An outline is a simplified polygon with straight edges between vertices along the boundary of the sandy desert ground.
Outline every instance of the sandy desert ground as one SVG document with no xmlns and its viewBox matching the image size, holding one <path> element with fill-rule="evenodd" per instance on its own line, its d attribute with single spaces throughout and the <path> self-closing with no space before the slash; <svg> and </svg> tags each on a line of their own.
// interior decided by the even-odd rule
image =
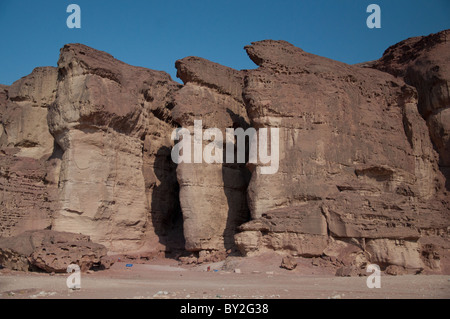
<svg viewBox="0 0 450 319">
<path fill-rule="evenodd" d="M 230 258 L 225 262 L 197 265 L 180 265 L 176 260 L 160 258 L 143 264 L 135 264 L 131 267 L 126 267 L 127 262 L 117 262 L 108 270 L 85 273 L 81 274 L 81 290 L 69 290 L 66 285 L 67 274 L 24 273 L 4 269 L 0 270 L 0 299 L 52 299 L 93 298 L 170 299 L 301 299 L 305 298 L 318 299 L 392 299 L 396 298 L 441 299 L 450 298 L 450 276 L 434 275 L 415 275 L 393 276 L 381 275 L 381 288 L 369 289 L 366 284 L 367 277 L 335 277 L 331 270 L 312 266 L 310 262 L 299 263 L 296 269 L 291 271 L 279 268 L 279 259 L 264 255 L 256 258 Z"/>
</svg>

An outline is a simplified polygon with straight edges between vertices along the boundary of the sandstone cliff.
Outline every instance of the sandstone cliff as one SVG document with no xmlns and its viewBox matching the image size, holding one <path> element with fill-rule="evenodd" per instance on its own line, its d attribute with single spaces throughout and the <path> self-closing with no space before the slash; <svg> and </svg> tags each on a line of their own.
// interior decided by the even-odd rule
<svg viewBox="0 0 450 319">
<path fill-rule="evenodd" d="M 450 29 L 428 36 L 410 38 L 392 46 L 385 51 L 382 58 L 366 65 L 389 73 L 400 78 L 417 89 L 418 95 L 418 110 L 426 121 L 429 129 L 430 136 L 439 154 L 439 164 L 442 171 L 447 178 L 447 190 L 450 189 L 450 144 L 450 91 L 449 87 L 450 77 L 450 58 L 449 54 L 450 48 Z"/>
<path fill-rule="evenodd" d="M 186 240 L 186 249 L 191 251 L 210 250 L 222 250 L 232 248 L 237 227 L 248 220 L 248 209 L 246 195 L 246 191 L 248 184 L 248 171 L 243 164 L 195 163 L 180 163 L 177 168 L 178 181 L 180 185 L 180 200 L 184 221 L 184 233 Z M 242 95 L 244 72 L 231 69 L 206 60 L 193 57 L 189 57 L 176 62 L 178 75 L 186 85 L 175 94 L 175 106 L 172 112 L 174 120 L 183 127 L 193 129 L 194 120 L 202 120 L 203 128 L 219 128 L 225 137 L 225 129 L 231 127 L 248 127 L 248 119 Z M 203 146 L 211 141 L 202 141 Z"/>
<path fill-rule="evenodd" d="M 409 268 L 423 268 L 419 240 L 427 227 L 423 225 L 437 220 L 444 221 L 448 219 L 448 203 L 443 201 L 432 215 L 427 203 L 437 201 L 442 188 L 442 177 L 438 167 L 437 155 L 430 140 L 426 124 L 418 111 L 418 96 L 415 88 L 407 85 L 402 80 L 383 72 L 351 66 L 307 53 L 283 41 L 260 41 L 245 48 L 252 60 L 261 67 L 248 72 L 244 94 L 251 125 L 255 127 L 280 127 L 280 168 L 277 174 L 263 175 L 254 170 L 248 190 L 252 221 L 241 226 L 242 232 L 236 236 L 237 244 L 245 255 L 265 249 L 282 250 L 305 256 L 321 256 L 329 245 L 339 240 L 343 247 L 356 245 L 353 264 L 368 261 L 385 265 L 393 264 Z M 446 234 L 447 222 L 433 224 Z M 273 187 L 280 184 L 286 187 Z"/>
<path fill-rule="evenodd" d="M 39 68 L 10 86 L 0 86 L 0 237 L 11 237 L 28 230 L 49 229 L 86 235 L 94 242 L 104 245 L 110 253 L 140 253 L 186 249 L 200 255 L 237 249 L 245 256 L 271 250 L 290 255 L 333 258 L 345 266 L 360 267 L 370 262 L 386 267 L 392 265 L 417 271 L 449 272 L 449 154 L 448 127 L 450 50 L 447 30 L 433 35 L 405 40 L 389 48 L 380 60 L 352 66 L 308 53 L 284 41 L 265 40 L 253 43 L 245 48 L 256 69 L 238 71 L 201 58 L 187 57 L 175 63 L 182 86 L 165 73 L 128 65 L 105 53 L 80 44 L 68 44 L 61 49 L 58 67 Z M 279 168 L 276 174 L 262 174 L 258 168 L 266 164 L 174 163 L 170 157 L 174 142 L 170 137 L 175 128 L 184 127 L 192 132 L 195 120 L 202 120 L 203 129 L 217 128 L 225 135 L 225 128 L 279 128 Z M 203 146 L 213 141 L 204 139 Z"/>
<path fill-rule="evenodd" d="M 167 160 L 164 150 L 171 147 L 170 135 L 172 128 L 169 111 L 172 101 L 172 92 L 178 89 L 178 84 L 172 81 L 166 73 L 131 66 L 116 60 L 110 55 L 82 45 L 67 45 L 62 49 L 58 67 L 58 83 L 55 103 L 50 107 L 48 119 L 50 131 L 63 152 L 59 177 L 59 208 L 53 219 L 52 228 L 59 231 L 78 232 L 91 236 L 92 240 L 105 245 L 113 252 L 134 251 L 141 249 L 147 240 L 157 241 L 156 231 L 164 235 L 163 223 L 176 209 L 177 197 L 173 166 Z M 168 165 L 160 165 L 161 157 Z M 166 191 L 160 191 L 160 187 L 165 187 Z M 154 206 L 154 216 L 150 214 Z"/>
<path fill-rule="evenodd" d="M 57 209 L 57 177 L 55 173 L 58 169 L 59 163 L 52 157 L 54 141 L 49 131 L 47 121 L 48 109 L 55 99 L 57 79 L 57 69 L 52 67 L 37 68 L 29 75 L 15 82 L 10 86 L 0 86 L 0 225 L 0 236 L 13 236 L 27 230 L 45 229 L 51 226 L 53 212 Z"/>
</svg>

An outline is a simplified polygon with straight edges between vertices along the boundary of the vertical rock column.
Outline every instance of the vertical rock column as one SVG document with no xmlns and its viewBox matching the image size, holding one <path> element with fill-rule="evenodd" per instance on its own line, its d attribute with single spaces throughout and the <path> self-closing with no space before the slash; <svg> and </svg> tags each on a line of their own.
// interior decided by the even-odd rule
<svg viewBox="0 0 450 319">
<path fill-rule="evenodd" d="M 248 180 L 248 173 L 244 164 L 208 163 L 194 163 L 192 158 L 192 163 L 179 163 L 177 170 L 177 175 L 180 186 L 180 201 L 184 222 L 184 232 L 186 243 L 186 249 L 190 251 L 222 251 L 234 247 L 234 236 L 237 227 L 248 219 L 248 211 L 246 199 L 246 191 Z M 184 128 L 188 128 L 192 131 L 195 120 L 202 120 L 202 129 L 217 128 L 221 131 L 225 142 L 225 128 L 241 127 L 246 129 L 248 125 L 248 119 L 242 97 L 243 73 L 200 58 L 189 57 L 176 62 L 179 77 L 184 81 L 185 85 L 175 96 L 175 106 L 172 112 L 174 120 Z M 203 147 L 212 141 L 202 141 Z"/>
<path fill-rule="evenodd" d="M 103 244 L 112 252 L 128 252 L 155 249 L 145 245 L 148 238 L 155 235 L 151 217 L 151 205 L 148 201 L 143 166 L 143 148 L 147 133 L 153 129 L 158 129 L 150 124 L 161 120 L 155 119 L 155 114 L 164 115 L 170 98 L 170 91 L 179 88 L 166 73 L 131 66 L 117 60 L 108 54 L 79 44 L 63 46 L 58 64 L 58 81 L 56 103 L 50 108 L 49 121 L 50 130 L 63 151 L 61 171 L 59 179 L 59 199 L 61 207 L 53 222 L 53 230 L 74 232 L 89 235 L 93 241 Z M 163 124 L 159 132 L 166 135 L 167 126 Z"/>
</svg>

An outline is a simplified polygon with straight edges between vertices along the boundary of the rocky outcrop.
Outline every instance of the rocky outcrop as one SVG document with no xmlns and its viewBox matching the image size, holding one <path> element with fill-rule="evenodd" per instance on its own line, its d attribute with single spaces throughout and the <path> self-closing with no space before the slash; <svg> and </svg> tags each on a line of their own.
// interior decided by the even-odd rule
<svg viewBox="0 0 450 319">
<path fill-rule="evenodd" d="M 57 177 L 59 173 L 59 160 L 51 154 L 55 151 L 53 138 L 50 134 L 47 122 L 48 109 L 55 99 L 57 72 L 56 68 L 50 67 L 35 68 L 31 74 L 15 82 L 10 86 L 0 86 L 0 232 L 0 236 L 13 236 L 28 230 L 44 229 L 50 227 L 52 214 L 57 206 Z"/>
<path fill-rule="evenodd" d="M 187 57 L 176 62 L 177 74 L 185 85 L 176 83 L 165 73 L 128 65 L 105 53 L 80 44 L 68 44 L 62 48 L 57 67 L 36 68 L 32 73 L 9 86 L 0 86 L 0 238 L 6 240 L 27 230 L 48 230 L 75 233 L 78 251 L 63 257 L 71 239 L 42 241 L 27 254 L 9 247 L 3 254 L 20 268 L 38 267 L 47 271 L 62 271 L 69 260 L 86 260 L 85 268 L 99 263 L 98 259 L 84 258 L 93 250 L 98 257 L 106 252 L 103 247 L 87 244 L 85 236 L 105 247 L 109 253 L 138 253 L 187 249 L 194 257 L 188 257 L 197 262 L 222 258 L 236 246 L 243 255 L 258 254 L 267 250 L 278 251 L 294 260 L 298 256 L 315 258 L 342 268 L 340 275 L 360 274 L 366 263 L 376 263 L 393 274 L 426 271 L 448 273 L 450 262 L 448 179 L 448 119 L 448 30 L 434 35 L 406 40 L 388 49 L 380 60 L 352 66 L 308 53 L 284 41 L 267 40 L 253 43 L 245 48 L 250 58 L 258 65 L 258 69 L 238 71 L 198 57 Z M 235 163 L 220 163 L 206 163 L 204 155 L 195 163 L 195 150 L 189 163 L 173 163 L 173 130 L 183 127 L 190 133 L 192 147 L 196 120 L 201 121 L 202 134 L 209 128 L 218 128 L 224 140 L 212 136 L 201 139 L 202 152 L 212 145 L 234 150 Z M 279 139 L 270 140 L 268 153 L 278 150 L 279 164 L 276 174 L 263 174 L 264 163 L 249 161 L 250 145 L 246 144 L 246 163 L 236 163 L 237 140 L 226 141 L 226 128 L 263 129 L 279 129 Z M 63 256 L 52 262 L 52 255 Z"/>
<path fill-rule="evenodd" d="M 52 161 L 37 160 L 32 158 L 15 156 L 18 150 L 15 149 L 11 150 L 2 150 L 3 154 L 0 154 L 0 237 L 5 237 L 17 235 L 28 230 L 36 230 L 50 228 L 52 221 L 52 215 L 57 206 L 57 184 L 52 183 L 49 179 L 51 174 L 56 169 L 52 165 Z"/>
<path fill-rule="evenodd" d="M 295 260 L 292 256 L 288 255 L 288 256 L 283 257 L 282 262 L 280 266 L 282 268 L 284 268 L 288 270 L 294 270 L 297 266 L 297 264 Z"/>
<path fill-rule="evenodd" d="M 450 29 L 428 36 L 414 37 L 400 42 L 388 48 L 380 59 L 366 65 L 389 73 L 401 78 L 408 84 L 414 86 L 418 93 L 418 110 L 427 122 L 431 138 L 439 154 L 439 162 L 441 169 L 447 178 L 447 190 L 450 189 L 450 86 Z"/>
<path fill-rule="evenodd" d="M 97 242 L 104 243 L 112 252 L 149 251 L 183 249 L 184 242 L 175 165 L 170 158 L 170 150 L 173 144 L 169 137 L 174 125 L 170 115 L 174 91 L 181 87 L 165 73 L 131 66 L 116 60 L 109 54 L 81 45 L 73 44 L 62 48 L 58 68 L 49 67 L 37 68 L 29 75 L 9 86 L 0 86 L 0 203 L 1 223 L 0 236 L 11 236 L 30 230 L 50 228 L 90 235 Z"/>
<path fill-rule="evenodd" d="M 256 70 L 248 72 L 244 93 L 252 125 L 259 127 L 280 127 L 280 167 L 277 174 L 263 176 L 253 174 L 249 192 L 253 218 L 260 217 L 262 212 L 276 207 L 289 206 L 311 200 L 321 200 L 338 194 L 353 187 L 355 191 L 398 192 L 402 189 L 411 190 L 416 197 L 428 199 L 434 195 L 436 186 L 436 164 L 435 155 L 427 133 L 425 124 L 415 109 L 417 105 L 417 96 L 414 90 L 388 74 L 372 70 L 364 70 L 307 53 L 285 42 L 263 41 L 246 48 L 251 59 L 262 66 Z M 292 185 L 279 189 L 269 197 L 263 189 L 268 185 Z M 345 184 L 351 185 L 346 190 Z"/>
<path fill-rule="evenodd" d="M 155 187 L 159 187 L 158 182 L 169 184 L 175 189 L 174 179 L 170 177 L 176 171 L 169 165 L 159 168 L 156 163 L 159 150 L 170 147 L 171 124 L 169 111 L 172 100 L 171 93 L 179 87 L 166 73 L 131 66 L 114 59 L 111 55 L 79 44 L 62 47 L 58 67 L 57 101 L 50 107 L 48 120 L 51 133 L 63 151 L 59 184 L 59 200 L 61 208 L 53 220 L 52 228 L 59 231 L 78 232 L 88 235 L 96 242 L 103 244 L 113 252 L 137 251 L 148 241 L 158 242 L 156 231 L 160 232 L 162 218 L 152 216 L 152 207 L 157 206 L 156 215 L 167 214 L 168 219 L 175 208 L 170 204 L 163 209 L 155 202 L 177 203 L 176 191 L 156 193 L 161 197 L 156 197 Z"/>
<path fill-rule="evenodd" d="M 322 213 L 321 207 L 314 202 L 310 202 L 303 205 L 293 206 L 271 210 L 263 214 L 261 218 L 255 219 L 239 227 L 240 232 L 236 237 L 236 243 L 238 247 L 244 255 L 249 255 L 267 250 L 271 250 L 287 252 L 294 255 L 309 257 L 322 255 L 323 250 L 327 247 L 328 243 L 327 224 L 325 217 Z"/>
<path fill-rule="evenodd" d="M 423 268 L 420 249 L 421 227 L 431 216 L 423 213 L 419 206 L 435 201 L 442 181 L 438 166 L 438 160 L 429 137 L 427 126 L 417 110 L 418 96 L 414 88 L 407 85 L 402 80 L 383 72 L 348 65 L 310 54 L 283 41 L 261 41 L 246 47 L 248 55 L 260 67 L 247 73 L 243 90 L 251 125 L 258 128 L 279 127 L 280 131 L 279 149 L 280 161 L 278 174 L 264 175 L 254 168 L 248 192 L 252 221 L 239 227 L 243 231 L 236 235 L 236 242 L 244 254 L 269 248 L 304 256 L 321 256 L 331 239 L 356 240 L 366 261 L 387 265 L 391 264 L 411 268 Z M 448 203 L 442 203 L 438 215 L 448 216 L 449 208 Z"/>
<path fill-rule="evenodd" d="M 186 242 L 186 249 L 190 251 L 215 250 L 226 250 L 234 247 L 234 236 L 239 225 L 248 220 L 248 211 L 246 199 L 246 190 L 248 183 L 248 173 L 244 164 L 210 163 L 203 162 L 203 155 L 200 163 L 194 163 L 194 156 L 191 163 L 179 163 L 177 170 L 177 175 L 180 186 L 180 200 L 184 223 L 184 235 Z M 249 126 L 246 110 L 242 98 L 242 91 L 244 72 L 237 71 L 203 59 L 193 57 L 189 57 L 176 62 L 179 77 L 186 83 L 175 95 L 175 106 L 172 112 L 173 119 L 183 127 L 188 128 L 193 132 L 194 120 L 202 120 L 202 129 L 217 128 L 221 130 L 224 140 L 226 128 L 243 127 Z M 214 140 L 201 140 L 202 148 Z M 194 136 L 191 137 L 192 145 L 194 145 Z M 225 146 L 225 140 L 219 142 Z"/>
<path fill-rule="evenodd" d="M 14 237 L 0 238 L 0 265 L 9 269 L 25 271 L 36 269 L 47 272 L 66 272 L 67 268 L 70 264 L 77 264 L 83 272 L 95 267 L 102 269 L 106 269 L 111 266 L 112 260 L 106 256 L 107 252 L 105 246 L 91 242 L 89 237 L 84 235 L 46 230 L 39 231 L 28 231 Z"/>
<path fill-rule="evenodd" d="M 48 109 L 55 99 L 56 90 L 57 74 L 56 68 L 50 67 L 35 68 L 31 74 L 15 82 L 3 91 L 4 107 L 1 118 L 3 129 L 3 133 L 0 137 L 0 148 L 17 148 L 19 151 L 17 156 L 39 159 L 46 155 L 51 154 L 53 150 L 53 139 L 50 134 L 47 122 L 47 117 Z M 7 98 L 5 102 L 5 94 Z"/>
</svg>

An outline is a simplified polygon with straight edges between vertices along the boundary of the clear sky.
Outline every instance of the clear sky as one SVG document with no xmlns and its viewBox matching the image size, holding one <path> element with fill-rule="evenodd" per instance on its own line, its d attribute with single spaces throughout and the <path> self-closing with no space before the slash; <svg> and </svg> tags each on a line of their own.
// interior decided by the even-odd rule
<svg viewBox="0 0 450 319">
<path fill-rule="evenodd" d="M 286 40 L 308 52 L 352 64 L 379 58 L 387 47 L 408 37 L 426 35 L 450 28 L 450 0 L 230 0 L 116 0 L 51 0 L 47 1 L 27 0 L 0 0 L 0 83 L 8 85 L 31 72 L 37 66 L 56 66 L 60 48 L 67 43 L 82 43 L 111 54 L 118 59 L 130 64 L 168 72 L 176 80 L 175 61 L 186 56 L 199 56 L 238 69 L 249 69 L 255 67 L 242 48 L 251 42 L 265 39 Z M 372 3 L 378 4 L 381 9 L 381 29 L 368 29 L 365 21 L 370 13 L 366 13 L 366 7 Z M 81 8 L 81 29 L 69 29 L 65 23 L 70 13 L 65 12 L 70 3 L 78 4 Z"/>
</svg>

